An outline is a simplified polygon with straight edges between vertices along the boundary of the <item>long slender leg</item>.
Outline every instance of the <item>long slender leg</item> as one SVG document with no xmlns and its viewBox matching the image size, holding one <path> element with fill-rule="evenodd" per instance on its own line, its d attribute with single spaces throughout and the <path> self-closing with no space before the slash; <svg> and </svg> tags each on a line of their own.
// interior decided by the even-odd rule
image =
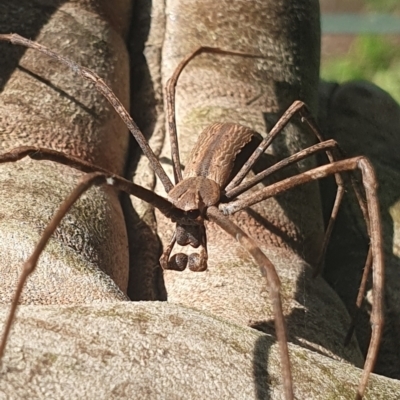
<svg viewBox="0 0 400 400">
<path fill-rule="evenodd" d="M 304 159 L 312 155 L 322 151 L 326 152 L 330 151 L 332 155 L 339 149 L 337 142 L 331 139 L 314 145 L 280 161 L 272 166 L 254 176 L 254 177 L 243 182 L 239 185 L 224 194 L 227 199 L 235 198 L 267 177 L 286 167 Z M 317 276 L 321 271 L 326 252 L 332 231 L 336 220 L 340 205 L 344 195 L 344 187 L 343 180 L 338 173 L 336 176 L 337 190 L 333 206 L 322 244 L 319 256 L 317 260 L 314 275 Z M 361 198 L 357 197 L 362 208 L 364 208 Z"/>
<path fill-rule="evenodd" d="M 326 177 L 332 175 L 348 171 L 353 171 L 358 169 L 362 175 L 362 180 L 365 191 L 369 220 L 369 230 L 370 242 L 373 264 L 373 301 L 371 317 L 372 331 L 370 343 L 368 350 L 363 372 L 360 382 L 356 398 L 361 399 L 366 388 L 369 376 L 372 371 L 376 361 L 383 329 L 383 292 L 384 270 L 381 221 L 378 200 L 376 190 L 377 186 L 377 182 L 374 170 L 369 161 L 364 157 L 354 157 L 354 158 L 338 161 L 319 167 L 313 169 L 292 177 L 288 178 L 264 188 L 253 194 L 244 197 L 240 199 L 227 204 L 220 204 L 220 210 L 225 214 L 231 214 L 271 197 L 282 193 L 299 185 Z"/>
<path fill-rule="evenodd" d="M 254 240 L 250 237 L 227 217 L 220 212 L 215 206 L 207 208 L 207 217 L 236 239 L 252 256 L 260 267 L 264 276 L 266 277 L 274 312 L 276 334 L 280 350 L 284 388 L 285 396 L 286 400 L 290 400 L 294 398 L 292 379 L 287 339 L 287 331 L 283 313 L 280 295 L 280 281 L 273 264 L 260 249 Z"/>
<path fill-rule="evenodd" d="M 343 159 L 342 152 L 337 142 L 331 139 L 316 144 L 300 151 L 299 152 L 280 161 L 249 179 L 230 190 L 225 193 L 225 198 L 232 199 L 244 192 L 275 172 L 324 150 L 327 155 L 330 163 Z M 335 178 L 337 186 L 337 191 L 331 213 L 325 233 L 319 256 L 317 260 L 314 275 L 315 277 L 321 272 L 323 263 L 330 238 L 339 210 L 345 191 L 343 178 L 339 174 L 335 174 Z M 364 199 L 360 192 L 356 181 L 351 176 L 351 183 L 360 207 L 367 225 L 367 229 L 369 233 L 368 212 L 364 204 Z M 320 138 L 316 125 L 309 124 L 316 132 L 317 137 Z"/>
<path fill-rule="evenodd" d="M 326 141 L 316 144 L 298 152 L 280 161 L 268 168 L 260 172 L 252 178 L 247 180 L 243 182 L 239 185 L 232 189 L 226 190 L 225 197 L 229 199 L 235 198 L 242 193 L 246 191 L 269 176 L 286 167 L 291 165 L 320 152 L 330 150 L 335 150 L 339 147 L 336 141 L 332 139 Z"/>
<path fill-rule="evenodd" d="M 306 104 L 301 101 L 295 101 L 284 113 L 269 133 L 263 140 L 247 161 L 225 189 L 227 198 L 231 198 L 236 196 L 277 170 L 300 160 L 322 150 L 318 145 L 324 143 L 330 143 L 330 141 L 324 141 L 316 123 L 313 118 L 311 113 Z M 291 157 L 285 159 L 268 169 L 260 173 L 253 178 L 241 184 L 244 178 L 258 159 L 270 145 L 279 133 L 281 133 L 287 124 L 298 112 L 302 119 L 320 143 L 297 153 Z M 321 271 L 329 241 L 344 193 L 344 183 L 340 174 L 335 174 L 335 179 L 337 186 L 337 191 L 334 203 L 322 244 L 316 267 L 315 276 Z M 342 153 L 337 143 L 333 141 L 334 145 L 332 147 L 328 144 L 325 150 L 327 156 L 330 163 L 336 161 L 339 157 L 335 156 L 336 153 Z M 352 180 L 353 187 L 356 192 L 359 203 L 364 215 L 365 220 L 368 220 L 362 200 L 358 193 L 356 186 Z"/>
<path fill-rule="evenodd" d="M 298 113 L 319 142 L 324 143 L 323 137 L 320 133 L 316 123 L 313 118 L 311 113 L 306 104 L 301 101 L 295 101 L 286 111 L 278 121 L 269 133 L 263 140 L 232 181 L 226 186 L 226 197 L 231 198 L 243 192 L 245 188 L 250 187 L 263 179 L 271 173 L 292 163 L 298 157 L 297 161 L 310 155 L 315 151 L 320 151 L 317 144 L 295 154 L 293 159 L 290 157 L 278 163 L 274 166 L 259 174 L 255 177 L 247 182 L 240 184 L 251 168 L 258 159 L 292 118 Z M 338 174 L 334 174 L 336 183 L 338 187 L 333 207 L 325 235 L 317 265 L 316 272 L 320 271 L 330 237 L 344 193 L 344 185 L 342 177 Z M 336 142 L 331 152 L 328 145 L 326 149 L 326 154 L 330 163 L 334 162 L 341 158 L 334 153 L 342 153 L 338 145 Z M 368 221 L 368 216 L 356 184 L 352 179 L 352 184 L 357 196 L 365 220 Z"/>
<path fill-rule="evenodd" d="M 175 179 L 175 183 L 182 181 L 182 174 L 179 153 L 175 114 L 176 116 L 175 107 L 175 98 L 177 81 L 182 71 L 189 62 L 198 55 L 205 53 L 209 53 L 229 55 L 256 58 L 262 58 L 262 55 L 258 55 L 235 51 L 230 51 L 212 47 L 201 46 L 188 55 L 179 63 L 170 79 L 167 82 L 165 89 L 165 93 L 167 105 L 167 109 L 168 131 L 170 139 L 171 155 Z"/>
<path fill-rule="evenodd" d="M 344 185 L 338 185 L 337 188 L 336 194 L 334 202 L 326 229 L 324 235 L 324 237 L 319 255 L 316 264 L 313 275 L 314 279 L 320 274 L 323 268 L 325 257 L 333 230 L 339 211 L 339 209 L 345 193 Z"/>
<path fill-rule="evenodd" d="M 164 210 L 165 215 L 170 218 L 175 209 L 177 217 L 182 212 L 174 208 L 170 202 L 159 196 L 154 196 L 154 193 L 130 182 L 107 171 L 102 170 L 99 172 L 92 172 L 82 177 L 79 183 L 69 196 L 64 200 L 44 231 L 30 258 L 24 263 L 22 272 L 20 276 L 1 340 L 0 347 L 0 359 L 2 358 L 15 314 L 22 292 L 24 286 L 29 276 L 35 269 L 39 258 L 52 235 L 62 219 L 82 194 L 95 185 L 97 186 L 106 184 L 115 188 L 137 196 L 148 202 L 152 202 L 157 207 L 161 206 Z M 68 155 L 52 150 L 32 148 L 33 147 L 24 147 L 11 152 L 0 155 L 0 163 L 10 161 L 16 161 L 28 155 L 38 159 L 48 159 L 66 164 L 85 171 L 91 171 L 96 169 L 97 167 Z M 160 205 L 159 200 L 166 203 Z"/>
<path fill-rule="evenodd" d="M 342 158 L 337 154 L 340 149 L 336 141 L 330 139 L 312 146 L 284 159 L 256 175 L 252 178 L 247 180 L 224 194 L 228 199 L 236 197 L 272 174 L 283 168 L 321 151 L 331 150 L 331 156 L 336 160 Z M 334 225 L 345 190 L 342 179 L 336 179 L 337 187 L 337 191 L 328 224 L 324 236 L 322 247 L 316 263 L 316 267 L 313 275 L 316 277 L 321 271 L 327 248 Z M 356 312 L 354 316 L 348 333 L 345 340 L 345 345 L 349 342 L 353 333 L 358 312 L 360 308 L 366 289 L 366 284 L 372 261 L 372 256 L 371 251 L 369 251 L 364 270 L 363 275 L 356 302 Z M 368 234 L 370 230 L 368 212 L 364 204 L 364 199 L 359 190 L 357 184 L 351 176 L 351 182 L 366 223 Z M 334 176 L 340 176 L 338 173 Z"/>
<path fill-rule="evenodd" d="M 379 205 L 376 192 L 377 182 L 373 168 L 367 159 L 363 158 L 357 163 L 361 171 L 365 188 L 369 214 L 370 218 L 370 233 L 371 244 L 370 244 L 373 261 L 372 267 L 373 269 L 373 301 L 371 317 L 372 331 L 370 345 L 368 350 L 363 372 L 358 389 L 357 399 L 361 399 L 363 395 L 368 382 L 369 376 L 373 370 L 377 357 L 383 329 L 383 301 L 384 265 L 382 241 L 382 232 Z"/>
<path fill-rule="evenodd" d="M 173 185 L 169 178 L 163 169 L 153 151 L 152 151 L 143 135 L 131 117 L 122 104 L 112 91 L 106 84 L 97 74 L 78 64 L 37 43 L 24 38 L 16 34 L 0 34 L 0 40 L 9 42 L 34 49 L 58 61 L 67 66 L 74 72 L 78 74 L 83 78 L 94 83 L 95 88 L 106 98 L 122 119 L 134 137 L 151 164 L 154 171 L 161 181 L 167 193 L 172 189 Z"/>
<path fill-rule="evenodd" d="M 265 151 L 270 145 L 278 134 L 282 132 L 282 131 L 288 123 L 293 117 L 300 110 L 305 107 L 304 103 L 299 101 L 295 101 L 284 113 L 277 122 L 268 134 L 262 141 L 257 148 L 242 167 L 238 173 L 232 181 L 227 185 L 226 190 L 228 192 L 232 189 L 239 185 L 243 180 L 252 167 L 258 159 Z"/>
<path fill-rule="evenodd" d="M 303 102 L 299 101 L 298 103 L 299 111 L 302 121 L 306 123 L 309 128 L 318 140 L 322 143 L 323 138 L 309 108 Z M 368 211 L 364 204 L 364 198 L 361 193 L 359 189 L 358 185 L 353 176 L 351 176 L 351 184 L 356 195 L 358 203 L 363 214 L 367 226 L 368 234 L 370 229 L 369 222 Z M 337 148 L 335 152 L 327 151 L 326 154 L 330 163 L 346 158 L 341 148 L 337 144 Z M 338 186 L 343 186 L 343 181 L 340 174 L 335 174 L 335 179 Z"/>
<path fill-rule="evenodd" d="M 226 191 L 230 191 L 241 183 L 254 164 L 270 145 L 279 133 L 281 133 L 290 120 L 298 113 L 301 115 L 302 119 L 306 123 L 320 143 L 324 141 L 316 125 L 306 104 L 301 101 L 295 101 L 283 114 L 268 134 L 254 151 L 235 177 L 226 187 Z M 334 161 L 333 156 L 327 151 L 327 156 L 331 162 Z"/>
<path fill-rule="evenodd" d="M 267 186 L 254 193 L 244 196 L 237 200 L 224 204 L 225 203 L 220 204 L 219 208 L 226 215 L 232 214 L 245 208 L 282 193 L 299 185 L 320 179 L 331 175 L 358 170 L 362 171 L 361 165 L 368 164 L 371 178 L 371 183 L 367 182 L 363 180 L 365 191 L 372 190 L 367 184 L 377 186 L 373 168 L 365 157 L 360 156 L 352 158 L 333 162 L 307 171 Z M 376 191 L 374 187 L 374 192 L 376 195 Z M 370 207 L 368 205 L 368 212 Z"/>
<path fill-rule="evenodd" d="M 175 207 L 166 199 L 147 189 L 135 184 L 100 167 L 66 154 L 51 149 L 29 146 L 20 146 L 7 153 L 0 154 L 0 163 L 15 162 L 28 156 L 33 159 L 38 160 L 44 160 L 53 161 L 61 164 L 66 165 L 86 173 L 96 172 L 100 172 L 110 177 L 115 181 L 115 185 L 121 190 L 134 196 L 139 198 L 156 207 L 167 217 L 174 221 L 182 218 L 183 212 Z"/>
<path fill-rule="evenodd" d="M 361 307 L 362 302 L 367 288 L 367 283 L 369 275 L 371 270 L 372 264 L 372 252 L 370 247 L 368 253 L 368 254 L 363 273 L 358 293 L 356 303 L 355 311 L 347 334 L 344 342 L 345 346 L 349 344 L 354 331 Z"/>
<path fill-rule="evenodd" d="M 38 261 L 51 236 L 57 228 L 60 222 L 72 206 L 80 197 L 84 193 L 94 185 L 109 184 L 113 185 L 112 178 L 106 174 L 99 172 L 95 172 L 84 176 L 76 187 L 71 193 L 63 202 L 43 232 L 41 237 L 29 259 L 24 263 L 22 272 L 20 276 L 3 333 L 0 345 L 0 359 L 2 358 L 10 331 L 15 315 L 16 309 L 22 293 L 23 288 L 29 276 L 35 269 Z"/>
</svg>

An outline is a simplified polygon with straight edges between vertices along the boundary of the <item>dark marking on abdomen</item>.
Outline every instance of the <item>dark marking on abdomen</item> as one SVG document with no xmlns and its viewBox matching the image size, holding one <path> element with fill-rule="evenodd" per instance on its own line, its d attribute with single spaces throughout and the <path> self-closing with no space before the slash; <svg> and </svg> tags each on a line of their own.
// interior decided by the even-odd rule
<svg viewBox="0 0 400 400">
<path fill-rule="evenodd" d="M 201 134 L 191 153 L 185 169 L 185 177 L 203 176 L 216 182 L 223 188 L 227 183 L 233 169 L 236 157 L 243 147 L 250 142 L 254 136 L 259 137 L 259 134 L 249 128 L 237 124 L 227 123 L 215 123 L 204 130 Z"/>
</svg>

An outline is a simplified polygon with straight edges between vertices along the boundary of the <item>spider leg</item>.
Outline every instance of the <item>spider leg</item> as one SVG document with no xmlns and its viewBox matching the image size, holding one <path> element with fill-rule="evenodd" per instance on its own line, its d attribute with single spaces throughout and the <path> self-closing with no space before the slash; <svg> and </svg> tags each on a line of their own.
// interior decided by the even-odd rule
<svg viewBox="0 0 400 400">
<path fill-rule="evenodd" d="M 284 168 L 300 161 L 306 158 L 323 151 L 334 150 L 338 148 L 338 145 L 336 141 L 332 139 L 313 145 L 290 156 L 276 163 L 270 167 L 260 172 L 253 177 L 249 179 L 232 189 L 228 190 L 226 188 L 225 196 L 229 199 L 235 198 L 242 193 L 246 191 L 269 176 L 278 171 Z"/>
<path fill-rule="evenodd" d="M 270 145 L 279 133 L 281 133 L 290 120 L 298 113 L 301 117 L 303 122 L 305 122 L 319 142 L 323 142 L 324 140 L 316 124 L 308 107 L 304 102 L 297 100 L 289 107 L 279 119 L 271 130 L 254 151 L 235 177 L 226 187 L 226 192 L 231 190 L 240 184 L 258 159 Z M 327 155 L 330 162 L 334 162 L 334 158 L 328 150 Z"/>
<path fill-rule="evenodd" d="M 75 157 L 55 150 L 31 146 L 21 146 L 15 148 L 9 152 L 0 154 L 0 163 L 15 162 L 20 160 L 28 156 L 35 160 L 44 160 L 53 161 L 68 166 L 86 173 L 100 172 L 112 178 L 116 182 L 116 186 L 121 190 L 134 196 L 158 208 L 164 215 L 172 220 L 180 219 L 183 213 L 178 209 L 168 200 L 147 189 L 135 184 L 100 167 Z"/>
<path fill-rule="evenodd" d="M 62 203 L 43 232 L 40 239 L 29 258 L 23 265 L 22 272 L 20 276 L 2 336 L 0 346 L 0 359 L 2 358 L 13 321 L 15 317 L 16 310 L 22 293 L 23 288 L 28 278 L 34 271 L 40 256 L 45 248 L 50 238 L 59 225 L 62 219 L 78 199 L 88 190 L 93 186 L 97 186 L 105 184 L 110 185 L 122 190 L 123 188 L 113 176 L 102 172 L 95 172 L 86 175 L 81 178 L 79 183 L 66 199 Z"/>
<path fill-rule="evenodd" d="M 299 101 L 295 101 L 284 113 L 279 119 L 272 129 L 262 141 L 257 148 L 242 167 L 238 173 L 232 181 L 227 185 L 226 190 L 227 192 L 231 190 L 240 184 L 258 159 L 265 151 L 270 145 L 276 137 L 281 132 L 296 113 L 300 112 L 300 110 L 307 107 L 303 102 Z M 318 138 L 320 142 L 324 141 L 318 133 Z"/>
<path fill-rule="evenodd" d="M 369 275 L 371 270 L 372 264 L 372 252 L 370 247 L 369 249 L 367 259 L 365 264 L 361 281 L 357 297 L 355 310 L 348 332 L 344 341 L 345 346 L 349 344 L 355 328 L 361 307 L 362 302 L 367 288 L 367 283 Z"/>
<path fill-rule="evenodd" d="M 330 139 L 316 144 L 298 152 L 280 161 L 249 179 L 226 192 L 225 197 L 229 199 L 235 198 L 267 177 L 280 170 L 286 167 L 302 160 L 314 154 L 324 151 L 326 154 L 330 163 L 343 159 L 342 151 L 335 140 Z M 335 198 L 331 213 L 325 233 L 320 252 L 316 265 L 314 276 L 316 276 L 321 272 L 327 249 L 333 229 L 345 191 L 345 187 L 343 179 L 340 174 L 334 174 L 337 187 Z M 369 232 L 369 222 L 368 212 L 364 204 L 364 199 L 359 189 L 356 181 L 351 176 L 351 184 L 356 195 L 357 200 L 361 209 Z M 316 125 L 307 120 L 307 121 L 316 133 L 318 138 L 320 138 Z"/>
<path fill-rule="evenodd" d="M 60 62 L 68 67 L 83 78 L 93 83 L 96 89 L 105 97 L 125 123 L 151 164 L 154 171 L 161 181 L 167 193 L 172 189 L 173 185 L 153 151 L 151 149 L 143 135 L 123 105 L 113 92 L 97 74 L 86 68 L 60 55 L 44 46 L 24 38 L 16 34 L 0 34 L 0 41 L 8 41 L 13 44 L 21 45 L 30 48 L 34 49 Z"/>
<path fill-rule="evenodd" d="M 319 143 L 310 147 L 282 160 L 251 178 L 225 193 L 225 197 L 230 198 L 234 198 L 245 191 L 272 174 L 285 167 L 321 151 L 325 151 L 330 163 L 337 161 L 343 158 L 343 152 L 336 141 L 331 139 Z M 322 269 L 325 256 L 333 229 L 345 191 L 344 181 L 340 174 L 335 174 L 335 180 L 337 185 L 337 189 L 335 198 L 328 224 L 325 232 L 319 256 L 316 262 L 316 266 L 314 272 L 314 277 L 320 274 Z M 371 266 L 372 260 L 371 252 L 369 251 L 364 270 L 363 275 L 356 302 L 356 311 L 352 318 L 352 322 L 345 340 L 345 344 L 349 342 L 353 333 L 357 316 L 361 306 L 365 293 L 367 280 Z M 366 223 L 368 234 L 370 234 L 369 218 L 367 209 L 365 205 L 365 200 L 359 189 L 358 182 L 351 176 L 351 184 Z M 302 115 L 308 125 L 318 139 L 322 139 L 317 126 L 305 104 L 301 102 L 296 102 L 295 111 L 300 109 L 296 107 L 303 107 L 300 111 Z"/>
<path fill-rule="evenodd" d="M 271 197 L 282 193 L 299 185 L 326 177 L 332 175 L 344 172 L 350 172 L 358 169 L 361 173 L 362 177 L 362 181 L 365 191 L 369 221 L 369 227 L 370 245 L 373 263 L 373 285 L 372 289 L 373 297 L 373 301 L 371 317 L 372 333 L 363 372 L 358 389 L 357 395 L 357 399 L 361 399 L 366 388 L 369 376 L 372 371 L 376 361 L 383 329 L 383 294 L 384 266 L 382 240 L 382 230 L 378 199 L 376 190 L 377 186 L 377 182 L 374 170 L 367 158 L 361 156 L 335 162 L 309 170 L 266 187 L 252 194 L 244 196 L 240 199 L 227 204 L 220 204 L 220 210 L 225 214 L 231 214 Z"/>
<path fill-rule="evenodd" d="M 257 245 L 256 242 L 226 216 L 221 213 L 215 206 L 207 208 L 207 217 L 236 239 L 251 255 L 260 267 L 263 274 L 266 278 L 274 313 L 276 334 L 280 350 L 285 397 L 288 400 L 294 398 L 290 363 L 287 340 L 287 331 L 283 313 L 280 295 L 280 281 L 273 264 L 261 250 Z"/>
<path fill-rule="evenodd" d="M 173 220 L 180 218 L 182 211 L 176 208 L 167 200 L 146 189 L 112 173 L 79 159 L 54 150 L 25 146 L 13 150 L 7 153 L 0 155 L 0 163 L 17 161 L 27 156 L 31 157 L 38 160 L 49 160 L 58 162 L 75 168 L 84 172 L 90 172 L 81 178 L 80 182 L 73 191 L 63 202 L 43 232 L 41 237 L 32 254 L 28 260 L 24 263 L 22 272 L 20 276 L 1 340 L 0 347 L 0 359 L 2 358 L 18 304 L 22 293 L 23 288 L 29 276 L 35 269 L 39 258 L 47 244 L 49 239 L 56 229 L 62 219 L 73 205 L 80 197 L 84 193 L 93 186 L 97 186 L 105 184 L 115 187 L 117 190 L 121 190 L 138 197 L 147 202 L 159 208 L 165 215 Z"/>
<path fill-rule="evenodd" d="M 241 182 L 258 159 L 265 151 L 275 138 L 284 128 L 291 119 L 298 113 L 319 142 L 323 143 L 324 141 L 316 123 L 309 109 L 305 103 L 301 101 L 295 101 L 284 113 L 269 133 L 260 144 L 240 170 L 233 180 L 229 183 L 225 189 L 228 194 L 227 197 L 232 197 L 236 190 L 242 192 L 247 183 L 240 185 Z M 324 238 L 319 258 L 317 262 L 316 275 L 320 272 L 330 237 L 344 193 L 344 185 L 343 180 L 340 174 L 335 174 L 335 180 L 338 187 L 333 207 Z M 333 152 L 327 146 L 326 154 L 330 163 L 342 158 L 335 155 L 343 153 L 335 141 L 335 145 L 332 148 Z M 364 205 L 362 197 L 353 178 L 352 185 L 356 193 L 357 198 L 365 220 L 368 226 L 368 214 Z M 287 166 L 278 164 L 278 169 Z M 309 150 L 314 149 L 314 145 L 308 148 Z M 261 174 L 259 174 L 259 180 L 263 179 Z M 265 176 L 269 175 L 267 171 Z M 320 151 L 316 147 L 316 151 Z M 307 148 L 304 152 L 308 151 Z"/>
<path fill-rule="evenodd" d="M 316 144 L 298 152 L 297 153 L 278 162 L 272 166 L 259 173 L 252 178 L 245 181 L 229 191 L 225 193 L 225 197 L 229 199 L 235 198 L 239 195 L 257 184 L 267 177 L 280 170 L 286 167 L 302 160 L 310 156 L 323 151 L 331 154 L 332 158 L 336 159 L 339 158 L 336 154 L 339 148 L 337 142 L 331 139 L 326 141 Z M 337 186 L 337 190 L 329 221 L 324 236 L 319 256 L 316 263 L 316 267 L 314 275 L 317 276 L 321 270 L 333 228 L 345 190 L 343 180 L 339 173 L 335 175 Z M 359 198 L 360 206 L 364 208 L 363 203 Z"/>
<path fill-rule="evenodd" d="M 341 158 L 336 155 L 342 152 L 337 142 L 329 140 L 325 142 L 309 109 L 305 103 L 301 101 L 295 101 L 285 112 L 280 118 L 268 134 L 262 141 L 239 171 L 238 173 L 226 187 L 226 197 L 231 198 L 236 196 L 243 192 L 274 172 L 291 164 L 318 152 L 325 150 L 328 160 L 331 163 Z M 279 133 L 281 133 L 287 124 L 297 113 L 299 114 L 310 130 L 320 143 L 297 153 L 291 157 L 285 159 L 257 175 L 253 178 L 243 183 L 241 183 L 249 171 L 258 159 L 270 145 Z M 343 179 L 339 174 L 335 174 L 335 179 L 337 186 L 337 190 L 334 203 L 322 244 L 320 254 L 317 261 L 315 275 L 319 274 L 321 270 L 332 231 L 344 193 L 344 184 Z M 368 219 L 362 199 L 358 192 L 354 181 L 352 180 L 353 187 L 356 192 L 359 203 L 364 215 L 364 219 L 368 222 Z"/>
<path fill-rule="evenodd" d="M 320 132 L 316 122 L 313 117 L 312 114 L 306 104 L 300 101 L 299 101 L 297 106 L 303 123 L 304 121 L 306 124 L 319 141 L 322 142 L 323 138 Z M 364 203 L 366 199 L 362 195 L 359 189 L 358 185 L 353 176 L 351 176 L 351 184 L 356 195 L 357 200 L 364 217 L 367 227 L 368 234 L 370 234 L 370 230 L 368 212 L 367 208 Z M 344 152 L 337 143 L 336 148 L 333 152 L 329 151 L 325 152 L 330 163 L 346 158 Z M 340 174 L 334 174 L 337 186 L 343 188 L 343 181 Z M 330 225 L 332 222 L 332 227 L 333 229 L 332 215 L 329 222 Z M 327 231 L 329 228 L 329 224 L 328 226 Z M 336 199 L 335 202 L 336 205 Z"/>
</svg>

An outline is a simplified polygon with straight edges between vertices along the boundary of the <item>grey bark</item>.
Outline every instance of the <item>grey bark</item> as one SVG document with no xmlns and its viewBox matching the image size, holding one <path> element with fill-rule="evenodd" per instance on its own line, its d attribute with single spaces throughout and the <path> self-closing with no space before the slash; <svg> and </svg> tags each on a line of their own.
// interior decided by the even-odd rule
<svg viewBox="0 0 400 400">
<path fill-rule="evenodd" d="M 93 304 L 95 299 L 85 299 L 86 306 L 21 306 L 1 370 L 0 395 L 6 398 L 25 398 L 52 396 L 59 398 L 263 398 L 282 399 L 279 353 L 274 339 L 271 314 L 265 282 L 245 252 L 227 237 L 209 225 L 210 264 L 208 272 L 200 274 L 189 273 L 165 275 L 165 282 L 170 302 Z M 162 0 L 147 1 L 136 1 L 130 39 L 133 79 L 132 109 L 135 119 L 149 138 L 152 146 L 168 165 L 169 154 L 162 149 L 164 132 L 161 87 L 178 61 L 200 43 L 266 54 L 266 59 L 249 62 L 232 57 L 202 56 L 188 68 L 178 90 L 178 129 L 185 154 L 203 127 L 216 119 L 244 123 L 263 133 L 292 101 L 300 98 L 316 108 L 319 50 L 317 2 L 269 2 L 253 1 L 254 9 L 246 2 L 168 1 L 166 14 Z M 361 371 L 357 368 L 362 362 L 356 341 L 348 348 L 343 347 L 342 340 L 349 322 L 348 314 L 337 296 L 322 279 L 310 280 L 311 266 L 321 240 L 323 227 L 317 187 L 312 185 L 305 190 L 267 202 L 250 213 L 241 213 L 235 220 L 255 237 L 275 263 L 282 280 L 282 291 L 291 341 L 290 347 L 296 397 L 310 399 L 353 398 Z M 167 241 L 173 229 L 158 218 L 157 225 L 149 208 L 133 199 L 134 210 L 126 200 L 124 206 L 130 245 L 130 267 L 129 296 L 139 299 L 163 298 L 166 294 L 156 265 L 160 249 L 155 229 Z M 95 2 L 71 2 L 60 5 L 55 15 L 69 16 L 77 4 L 84 8 L 71 19 L 89 17 L 105 28 L 101 46 L 119 28 L 116 54 L 124 58 L 125 50 L 121 42 L 128 30 L 126 1 L 106 12 Z M 109 82 L 114 83 L 118 95 L 128 87 L 126 65 L 106 59 L 115 45 L 109 45 L 100 62 L 91 52 L 83 64 L 93 67 Z M 312 142 L 309 136 L 303 137 L 302 127 L 293 123 L 273 151 L 274 158 Z M 400 389 L 399 382 L 379 376 L 372 376 L 367 399 L 395 399 Z M 132 158 L 128 170 L 135 181 L 152 188 L 156 184 L 144 158 Z M 100 246 L 108 255 L 102 262 L 113 270 L 123 264 L 127 270 L 127 252 L 119 250 L 115 252 Z M 97 264 L 89 292 L 97 293 L 104 281 L 111 282 Z M 107 234 L 120 227 L 120 218 L 100 216 Z M 104 121 L 95 118 L 92 123 L 94 135 L 103 132 Z M 125 298 L 112 283 L 106 298 Z M 52 36 L 57 43 L 64 34 L 73 35 L 78 29 L 74 27 Z M 73 132 L 78 129 L 71 119 L 60 124 Z M 109 114 L 102 100 L 97 100 L 105 120 Z M 115 117 L 110 117 L 117 127 L 113 132 L 124 131 Z M 35 4 L 31 7 L 39 16 L 44 10 Z M 107 145 L 112 147 L 117 134 L 113 133 Z M 105 161 L 99 156 L 91 159 L 100 164 Z M 62 49 L 66 46 L 56 43 L 50 47 Z M 82 303 L 79 296 L 68 303 Z M 78 136 L 90 136 L 85 128 Z M 53 205 L 44 207 L 51 216 Z M 98 150 L 89 144 L 87 152 Z M 65 285 L 66 294 L 75 291 Z M 249 324 L 268 333 L 255 331 Z M 52 274 L 66 268 L 58 266 Z M 38 286 L 48 284 L 41 278 Z M 111 243 L 112 234 L 103 243 Z M 90 259 L 83 268 L 93 265 Z M 114 81 L 117 74 L 121 87 Z M 1 321 L 6 317 L 3 307 Z M 11 234 L 20 231 L 12 227 Z M 11 32 L 18 29 L 8 25 Z"/>
<path fill-rule="evenodd" d="M 92 85 L 79 79 L 64 67 L 37 52 L 1 43 L 1 56 L 2 89 L 0 101 L 1 151 L 5 152 L 19 145 L 32 145 L 48 147 L 80 157 L 119 174 L 123 173 L 128 142 L 127 130 L 104 99 L 93 89 Z M 40 260 L 39 267 L 27 284 L 22 300 L 25 304 L 65 304 L 126 299 L 128 279 L 128 263 L 126 230 L 118 195 L 111 189 L 92 189 L 78 202 L 58 229 Z M 1 32 L 17 32 L 36 40 L 93 69 L 107 80 L 124 103 L 128 105 L 128 58 L 123 39 L 129 19 L 129 4 L 120 1 L 120 19 L 126 21 L 121 26 L 118 22 L 113 26 L 105 10 L 97 2 L 75 1 L 68 2 L 50 1 L 44 3 L 3 1 L 0 5 Z M 0 200 L 2 205 L 0 230 L 2 283 L 0 293 L 0 301 L 6 304 L 10 303 L 22 263 L 29 255 L 43 230 L 61 202 L 77 183 L 82 173 L 50 162 L 38 162 L 24 160 L 18 163 L 1 166 Z"/>
<path fill-rule="evenodd" d="M 111 304 L 80 306 L 25 306 L 21 308 L 1 369 L 0 398 L 15 399 L 35 398 L 100 399 L 282 399 L 279 352 L 273 337 L 244 326 L 239 326 L 192 309 L 163 302 L 124 302 Z M 290 351 L 294 373 L 296 399 L 334 399 L 347 400 L 353 398 L 361 370 L 348 363 L 330 358 L 290 343 Z M 365 399 L 397 399 L 400 387 L 399 381 L 375 375 L 371 377 L 370 388 Z M 5 318 L 2 311 L 0 318 Z"/>
</svg>

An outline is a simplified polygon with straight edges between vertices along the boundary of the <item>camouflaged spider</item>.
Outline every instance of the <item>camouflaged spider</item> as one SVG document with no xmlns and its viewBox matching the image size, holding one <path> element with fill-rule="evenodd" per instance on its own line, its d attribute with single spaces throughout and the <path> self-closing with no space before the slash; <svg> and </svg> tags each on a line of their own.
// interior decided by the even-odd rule
<svg viewBox="0 0 400 400">
<path fill-rule="evenodd" d="M 321 263 L 344 192 L 344 185 L 341 173 L 357 170 L 361 172 L 367 207 L 364 203 L 364 196 L 353 183 L 368 229 L 371 242 L 363 281 L 373 267 L 373 292 L 374 300 L 371 318 L 372 326 L 372 336 L 356 398 L 362 398 L 368 379 L 376 360 L 382 331 L 383 265 L 381 225 L 376 190 L 377 184 L 373 168 L 365 157 L 341 159 L 340 150 L 333 140 L 323 140 L 305 104 L 299 101 L 292 104 L 262 141 L 257 141 L 257 134 L 250 129 L 234 123 L 216 123 L 204 130 L 200 136 L 187 162 L 184 177 L 181 170 L 175 120 L 175 89 L 179 75 L 190 60 L 202 52 L 209 52 L 251 57 L 261 57 L 242 53 L 206 47 L 198 48 L 179 64 L 166 87 L 168 126 L 170 136 L 175 180 L 175 186 L 170 180 L 138 128 L 121 103 L 106 84 L 93 72 L 36 43 L 15 35 L 0 35 L 0 40 L 33 48 L 65 64 L 84 78 L 94 83 L 96 89 L 104 95 L 127 125 L 161 181 L 168 195 L 164 198 L 144 188 L 134 184 L 101 168 L 71 156 L 52 150 L 34 147 L 19 147 L 0 156 L 0 162 L 15 162 L 27 156 L 37 160 L 52 160 L 72 167 L 87 173 L 76 188 L 62 204 L 45 230 L 31 257 L 25 262 L 2 339 L 0 351 L 2 357 L 20 296 L 27 278 L 34 270 L 41 253 L 63 217 L 78 198 L 93 185 L 106 184 L 131 194 L 155 206 L 177 226 L 171 241 L 162 254 L 160 262 L 164 269 L 184 270 L 187 266 L 194 271 L 204 271 L 207 267 L 207 246 L 204 220 L 211 220 L 239 241 L 242 246 L 250 253 L 266 277 L 275 316 L 276 334 L 280 348 L 285 395 L 286 399 L 294 399 L 287 341 L 287 336 L 279 289 L 280 281 L 273 265 L 254 240 L 227 217 L 231 214 L 304 183 L 334 175 L 338 186 L 335 202 L 325 236 L 320 258 Z M 251 168 L 289 121 L 297 113 L 314 134 L 319 143 L 280 161 L 249 179 L 243 181 Z M 329 163 L 280 181 L 250 194 L 244 193 L 266 177 L 283 168 L 321 151 L 327 154 Z M 181 253 L 170 256 L 175 243 L 199 248 L 200 252 L 187 256 Z M 237 166 L 238 154 L 252 145 L 252 155 Z M 362 284 L 357 301 L 359 306 L 365 290 Z M 234 166 L 239 171 L 233 175 Z"/>
</svg>

